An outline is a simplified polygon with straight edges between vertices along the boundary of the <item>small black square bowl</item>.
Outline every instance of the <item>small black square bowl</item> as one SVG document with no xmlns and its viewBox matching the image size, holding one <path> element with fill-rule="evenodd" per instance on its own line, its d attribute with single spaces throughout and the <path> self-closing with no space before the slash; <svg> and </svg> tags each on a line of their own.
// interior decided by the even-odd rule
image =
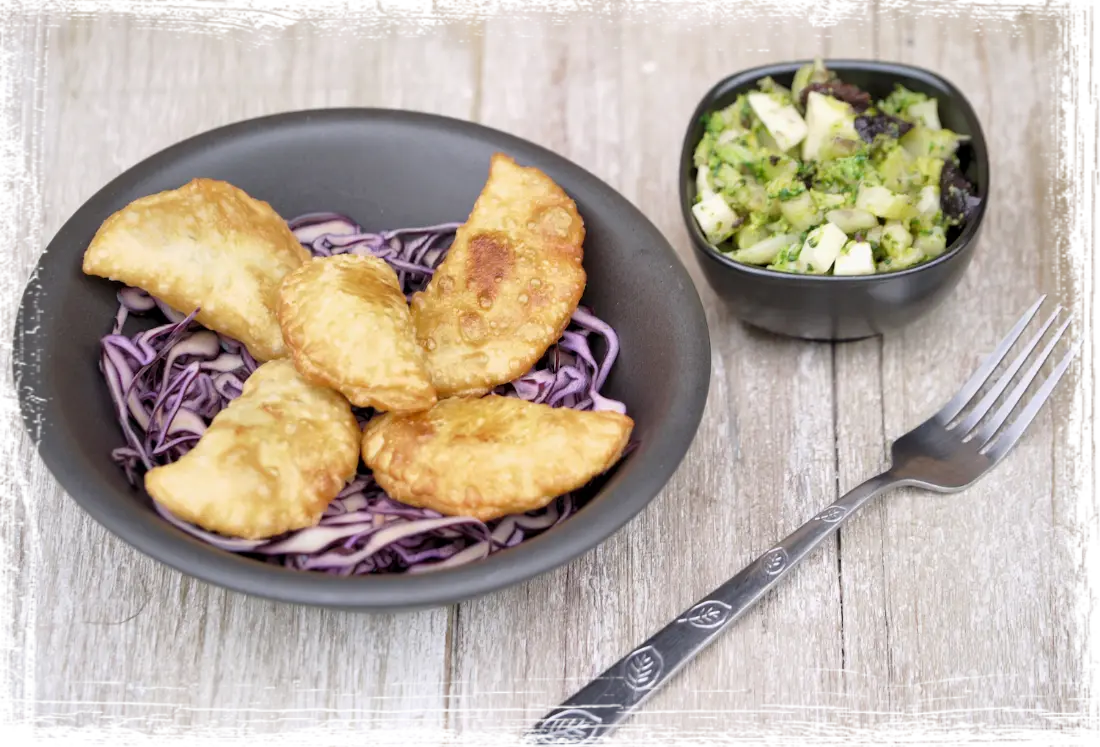
<svg viewBox="0 0 1100 747">
<path fill-rule="evenodd" d="M 929 312 L 952 292 L 971 261 L 987 206 L 990 171 L 986 142 L 977 117 L 970 103 L 954 85 L 932 72 L 905 64 L 856 60 L 825 60 L 825 65 L 846 81 L 870 93 L 877 100 L 889 94 L 896 83 L 937 98 L 942 125 L 971 139 L 959 147 L 960 166 L 982 200 L 966 224 L 949 232 L 947 250 L 934 260 L 901 271 L 863 276 L 843 277 L 793 274 L 737 263 L 708 243 L 690 211 L 696 194 L 693 152 L 704 131 L 703 115 L 731 104 L 738 95 L 754 88 L 759 80 L 768 76 L 789 87 L 797 70 L 810 61 L 802 60 L 758 67 L 739 72 L 719 82 L 704 96 L 694 112 L 684 138 L 680 163 L 680 198 L 682 214 L 707 281 L 736 317 L 748 324 L 780 335 L 813 340 L 856 340 L 897 330 Z"/>
</svg>

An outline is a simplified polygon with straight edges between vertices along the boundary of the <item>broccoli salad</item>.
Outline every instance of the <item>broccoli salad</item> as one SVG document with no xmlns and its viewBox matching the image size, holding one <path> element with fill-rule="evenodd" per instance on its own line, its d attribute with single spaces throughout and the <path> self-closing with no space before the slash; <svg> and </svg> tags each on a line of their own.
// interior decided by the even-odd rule
<svg viewBox="0 0 1100 747">
<path fill-rule="evenodd" d="M 941 126 L 936 99 L 898 85 L 885 99 L 875 102 L 867 92 L 842 81 L 818 59 L 797 71 L 789 90 L 768 77 L 759 81 L 756 90 L 739 95 L 732 105 L 705 115 L 705 132 L 694 153 L 698 191 L 691 211 L 708 242 L 737 262 L 793 273 L 850 276 L 896 271 L 933 259 L 946 251 L 948 230 L 965 222 L 979 202 L 974 188 L 963 174 L 955 151 L 968 138 Z"/>
</svg>

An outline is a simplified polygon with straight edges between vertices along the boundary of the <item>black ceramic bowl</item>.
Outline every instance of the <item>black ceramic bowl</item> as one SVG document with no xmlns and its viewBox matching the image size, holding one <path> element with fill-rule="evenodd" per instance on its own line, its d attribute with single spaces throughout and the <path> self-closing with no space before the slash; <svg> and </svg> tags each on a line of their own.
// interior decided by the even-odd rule
<svg viewBox="0 0 1100 747">
<path fill-rule="evenodd" d="M 23 417 L 44 461 L 66 491 L 99 523 L 140 551 L 187 574 L 236 590 L 287 602 L 363 610 L 412 609 L 445 604 L 490 592 L 546 572 L 593 548 L 639 513 L 670 479 L 693 439 L 706 401 L 710 376 L 710 342 L 702 304 L 687 271 L 659 231 L 623 197 L 582 168 L 536 145 L 479 125 L 425 114 L 367 109 L 347 109 L 290 113 L 242 122 L 191 138 L 138 164 L 99 191 L 62 227 L 42 257 L 23 298 L 15 333 L 15 373 Z M 465 220 L 487 177 L 490 154 L 500 150 L 551 175 L 575 200 L 586 224 L 587 303 L 618 331 L 622 351 L 606 385 L 606 393 L 625 402 L 636 423 L 637 448 L 586 492 L 591 500 L 577 514 L 540 536 L 468 566 L 415 576 L 382 575 L 345 578 L 288 570 L 216 549 L 162 521 L 144 492 L 132 488 L 109 454 L 123 440 L 98 363 L 99 338 L 110 330 L 119 285 L 81 273 L 82 253 L 103 219 L 140 196 L 180 186 L 198 175 L 227 180 L 270 204 L 284 217 L 329 210 L 349 214 L 370 230 Z"/>
<path fill-rule="evenodd" d="M 814 340 L 853 340 L 881 334 L 900 328 L 926 314 L 950 294 L 964 273 L 972 257 L 986 209 L 990 171 L 985 139 L 973 108 L 956 87 L 938 75 L 916 67 L 895 63 L 847 60 L 825 60 L 825 64 L 845 80 L 869 92 L 876 100 L 889 94 L 896 83 L 937 98 L 943 126 L 972 138 L 958 149 L 962 169 L 974 185 L 981 202 L 967 224 L 949 233 L 946 253 L 931 261 L 899 272 L 853 277 L 798 275 L 737 263 L 708 244 L 691 211 L 696 191 L 693 153 L 704 131 L 703 115 L 731 104 L 739 94 L 754 88 L 759 79 L 769 76 L 789 88 L 795 73 L 807 60 L 763 66 L 740 72 L 719 82 L 702 99 L 692 117 L 684 139 L 680 165 L 680 197 L 682 213 L 706 279 L 739 319 L 753 326 L 783 335 Z"/>
</svg>

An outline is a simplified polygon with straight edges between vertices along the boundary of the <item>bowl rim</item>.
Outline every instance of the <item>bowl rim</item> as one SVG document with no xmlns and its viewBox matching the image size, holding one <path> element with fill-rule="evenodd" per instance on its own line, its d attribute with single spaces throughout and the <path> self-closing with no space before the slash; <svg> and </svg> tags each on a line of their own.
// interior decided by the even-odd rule
<svg viewBox="0 0 1100 747">
<path fill-rule="evenodd" d="M 935 266 L 949 262 L 974 240 L 985 217 L 991 179 L 991 169 L 985 135 L 972 104 L 956 85 L 940 75 L 922 67 L 900 62 L 845 58 L 821 58 L 825 65 L 840 72 L 847 70 L 863 70 L 899 78 L 920 81 L 947 91 L 947 96 L 962 108 L 964 117 L 973 124 L 973 132 L 969 133 L 975 162 L 984 166 L 986 179 L 976 213 L 963 227 L 961 232 L 938 258 L 905 269 L 867 275 L 843 276 L 790 273 L 737 262 L 720 251 L 704 237 L 691 212 L 691 200 L 694 195 L 693 156 L 697 143 L 692 133 L 703 115 L 712 109 L 714 100 L 735 89 L 765 77 L 792 73 L 815 60 L 807 59 L 764 64 L 736 72 L 718 81 L 700 99 L 685 130 L 680 158 L 679 195 L 681 214 L 695 249 L 724 267 L 761 279 L 784 279 L 793 282 L 809 282 L 843 284 L 864 284 L 913 275 Z"/>
<path fill-rule="evenodd" d="M 38 259 L 25 286 L 14 325 L 12 365 L 23 425 L 43 463 L 67 496 L 109 532 L 143 554 L 193 578 L 251 596 L 298 605 L 383 613 L 442 607 L 518 585 L 556 569 L 596 548 L 645 510 L 677 471 L 697 435 L 709 393 L 712 357 L 708 322 L 700 295 L 682 259 L 657 227 L 625 196 L 579 164 L 536 143 L 475 122 L 425 112 L 373 107 L 343 107 L 287 111 L 233 122 L 188 137 L 143 158 L 95 192 L 60 227 Z M 421 574 L 387 574 L 341 577 L 297 571 L 237 556 L 206 544 L 182 532 L 151 511 L 119 511 L 117 495 L 82 478 L 82 472 L 66 463 L 66 454 L 58 444 L 44 448 L 46 429 L 65 429 L 62 419 L 50 417 L 51 398 L 45 375 L 22 364 L 48 347 L 41 337 L 26 333 L 43 271 L 53 256 L 65 256 L 65 246 L 82 242 L 87 225 L 104 220 L 115 195 L 157 172 L 160 168 L 229 139 L 244 139 L 263 131 L 345 123 L 362 124 L 378 121 L 445 131 L 491 143 L 497 150 L 521 150 L 532 164 L 570 172 L 571 181 L 612 196 L 636 233 L 664 263 L 664 281 L 679 287 L 679 311 L 694 334 L 681 341 L 695 365 L 676 380 L 668 397 L 678 405 L 648 443 L 650 457 L 625 475 L 604 498 L 585 507 L 596 510 L 583 521 L 566 521 L 554 532 L 543 533 L 520 545 L 530 551 L 504 552 L 467 565 Z M 164 533 L 150 527 L 150 521 L 172 530 Z"/>
</svg>

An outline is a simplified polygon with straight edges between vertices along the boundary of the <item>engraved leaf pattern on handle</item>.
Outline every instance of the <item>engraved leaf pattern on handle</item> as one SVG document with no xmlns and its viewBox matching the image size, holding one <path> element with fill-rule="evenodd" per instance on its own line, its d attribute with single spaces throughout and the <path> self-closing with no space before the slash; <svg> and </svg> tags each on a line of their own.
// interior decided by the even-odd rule
<svg viewBox="0 0 1100 747">
<path fill-rule="evenodd" d="M 582 709 L 573 708 L 563 711 L 545 720 L 538 728 L 534 736 L 536 745 L 581 745 L 589 743 L 596 737 L 598 728 L 602 725 L 602 721 L 596 716 Z"/>
<path fill-rule="evenodd" d="M 542 744 L 592 744 L 611 731 L 641 705 L 677 671 L 719 636 L 720 632 L 754 604 L 794 566 L 835 532 L 838 525 L 875 496 L 899 483 L 892 473 L 884 473 L 856 487 L 835 504 L 823 510 L 685 611 L 629 654 L 571 696 L 534 728 Z M 575 721 L 579 713 L 590 716 L 594 721 Z"/>
<path fill-rule="evenodd" d="M 696 605 L 685 615 L 677 620 L 678 623 L 687 623 L 694 627 L 702 629 L 711 629 L 721 626 L 729 616 L 732 609 L 730 605 L 718 600 L 706 600 Z"/>
<path fill-rule="evenodd" d="M 763 568 L 766 574 L 770 576 L 777 575 L 785 569 L 788 563 L 788 552 L 782 547 L 777 547 L 765 553 L 761 560 Z"/>
<path fill-rule="evenodd" d="M 663 657 L 659 651 L 652 646 L 646 646 L 632 653 L 624 662 L 624 678 L 628 686 L 635 691 L 640 691 L 648 689 L 654 685 L 659 678 L 663 670 Z"/>
<path fill-rule="evenodd" d="M 827 523 L 835 523 L 843 519 L 848 512 L 847 509 L 841 506 L 831 506 L 823 511 L 815 517 L 815 520 Z"/>
</svg>

